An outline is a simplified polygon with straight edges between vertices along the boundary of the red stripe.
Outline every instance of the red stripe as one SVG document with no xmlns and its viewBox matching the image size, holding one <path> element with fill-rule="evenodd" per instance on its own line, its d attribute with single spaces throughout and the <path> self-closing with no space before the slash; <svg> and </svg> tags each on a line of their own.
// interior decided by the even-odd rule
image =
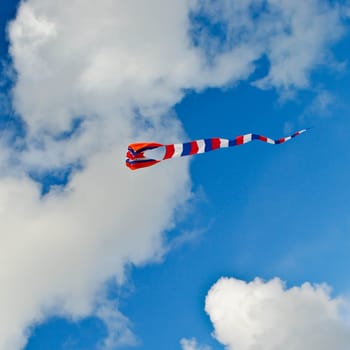
<svg viewBox="0 0 350 350">
<path fill-rule="evenodd" d="M 198 150 L 198 145 L 196 141 L 192 141 L 191 144 L 191 148 L 190 155 L 197 154 Z"/>
<path fill-rule="evenodd" d="M 258 139 L 261 141 L 267 142 L 267 137 L 259 135 Z"/>
<path fill-rule="evenodd" d="M 135 157 L 129 150 L 126 154 L 126 157 L 132 160 L 136 158 Z"/>
<path fill-rule="evenodd" d="M 172 144 L 165 146 L 166 150 L 166 151 L 165 155 L 163 159 L 168 159 L 172 157 L 175 151 L 174 145 Z"/>
<path fill-rule="evenodd" d="M 156 148 L 164 145 L 158 143 L 152 142 L 144 142 L 142 143 L 134 143 L 129 145 L 128 148 L 132 150 L 134 151 L 132 152 L 138 152 L 147 150 Z"/>
<path fill-rule="evenodd" d="M 129 150 L 126 154 L 126 156 L 127 158 L 132 160 L 139 159 L 143 159 L 145 158 L 144 153 L 145 152 L 139 152 L 141 153 L 132 154 Z"/>
<path fill-rule="evenodd" d="M 161 161 L 154 160 L 152 161 L 138 162 L 134 162 L 130 163 L 126 162 L 126 166 L 132 170 L 136 170 L 138 169 L 152 166 L 160 162 Z"/>
<path fill-rule="evenodd" d="M 243 136 L 240 136 L 236 137 L 236 145 L 242 145 L 244 140 Z"/>
<path fill-rule="evenodd" d="M 220 138 L 212 138 L 212 150 L 214 150 L 220 148 Z"/>
</svg>

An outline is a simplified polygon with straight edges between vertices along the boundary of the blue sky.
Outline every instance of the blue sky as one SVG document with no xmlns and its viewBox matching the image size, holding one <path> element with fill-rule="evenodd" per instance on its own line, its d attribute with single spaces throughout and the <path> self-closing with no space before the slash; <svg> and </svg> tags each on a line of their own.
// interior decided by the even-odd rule
<svg viewBox="0 0 350 350">
<path fill-rule="evenodd" d="M 194 1 L 133 3 L 101 1 L 97 4 L 78 1 L 71 7 L 45 0 L 28 0 L 22 4 L 10 0 L 0 5 L 0 59 L 16 72 L 16 79 L 2 71 L 1 97 L 12 102 L 13 114 L 2 111 L 0 186 L 0 232 L 2 264 L 0 271 L 0 323 L 6 325 L 0 349 L 53 350 L 133 349 L 228 350 L 274 349 L 275 344 L 286 349 L 303 350 L 312 348 L 345 350 L 350 343 L 349 313 L 350 283 L 347 275 L 350 222 L 347 215 L 350 207 L 348 133 L 350 126 L 349 3 L 343 1 L 307 0 L 304 5 L 288 1 Z M 186 159 L 176 159 L 132 173 L 122 164 L 128 142 L 153 140 L 167 143 L 212 137 L 231 137 L 252 132 L 275 138 L 312 126 L 312 130 L 278 147 L 257 142 Z M 279 338 L 268 331 L 278 326 L 282 330 Z"/>
</svg>

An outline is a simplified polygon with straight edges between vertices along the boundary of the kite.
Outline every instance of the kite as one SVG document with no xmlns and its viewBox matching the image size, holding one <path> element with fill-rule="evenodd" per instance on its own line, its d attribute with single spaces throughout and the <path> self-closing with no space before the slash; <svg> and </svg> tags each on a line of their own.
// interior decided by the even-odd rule
<svg viewBox="0 0 350 350">
<path fill-rule="evenodd" d="M 134 170 L 154 165 L 164 160 L 180 157 L 204 153 L 218 149 L 231 147 L 245 144 L 255 140 L 257 140 L 271 144 L 281 144 L 307 131 L 309 129 L 302 129 L 289 136 L 275 140 L 261 135 L 251 133 L 235 137 L 234 139 L 216 138 L 211 138 L 176 144 L 168 144 L 166 145 L 154 142 L 133 143 L 128 146 L 128 150 L 126 154 L 126 166 L 132 170 Z"/>
</svg>

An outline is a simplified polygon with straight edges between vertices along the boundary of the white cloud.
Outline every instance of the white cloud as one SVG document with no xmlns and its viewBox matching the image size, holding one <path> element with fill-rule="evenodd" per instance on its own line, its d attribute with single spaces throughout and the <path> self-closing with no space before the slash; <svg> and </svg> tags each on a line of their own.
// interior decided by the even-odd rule
<svg viewBox="0 0 350 350">
<path fill-rule="evenodd" d="M 250 48 L 254 51 L 255 59 L 266 56 L 271 64 L 267 76 L 254 83 L 261 88 L 267 88 L 276 87 L 283 90 L 308 87 L 310 75 L 314 68 L 321 64 L 329 63 L 329 51 L 330 45 L 339 39 L 343 32 L 341 18 L 343 9 L 340 5 L 332 7 L 326 2 L 322 0 L 310 0 L 302 2 L 287 0 L 225 0 L 216 3 L 210 0 L 202 0 L 202 12 L 210 18 L 214 24 L 223 26 L 227 31 L 223 42 L 219 46 L 226 52 L 233 52 L 238 49 Z M 210 46 L 213 42 L 206 34 L 203 39 Z M 218 44 L 214 42 L 215 51 Z"/>
<path fill-rule="evenodd" d="M 204 345 L 200 345 L 198 344 L 196 339 L 192 338 L 193 339 L 187 339 L 183 338 L 180 342 L 182 349 L 183 350 L 208 350 L 212 349 L 208 346 Z"/>
<path fill-rule="evenodd" d="M 329 116 L 331 113 L 331 107 L 338 104 L 338 101 L 337 101 L 335 96 L 329 92 L 325 90 L 320 90 L 314 98 L 310 105 L 308 106 L 304 112 L 304 116 L 312 116 L 316 117 L 323 116 Z"/>
<path fill-rule="evenodd" d="M 112 350 L 117 348 L 123 346 L 137 345 L 137 340 L 136 338 L 130 329 L 131 323 L 125 316 L 118 311 L 118 306 L 108 300 L 98 307 L 96 314 L 102 321 L 106 324 L 108 332 L 108 336 L 99 347 L 105 350 Z"/>
<path fill-rule="evenodd" d="M 15 90 L 15 103 L 20 114 L 24 116 L 32 129 L 43 126 L 56 131 L 67 127 L 73 115 L 114 114 L 120 110 L 128 112 L 135 108 L 145 109 L 158 107 L 163 111 L 177 101 L 192 69 L 190 65 L 197 62 L 195 53 L 190 49 L 186 34 L 189 1 L 180 1 L 168 6 L 168 2 L 154 0 L 150 3 L 129 2 L 105 0 L 101 3 L 81 1 L 69 2 L 70 6 L 56 5 L 49 1 L 30 0 L 21 6 L 16 21 L 10 26 L 11 51 L 15 65 L 19 73 L 19 81 Z"/>
<path fill-rule="evenodd" d="M 324 62 L 329 44 L 338 39 L 342 31 L 340 11 L 338 7 L 332 8 L 321 0 L 309 0 L 301 4 L 288 0 L 262 0 L 236 1 L 226 0 L 221 2 L 186 0 L 171 3 L 155 0 L 150 3 L 128 2 L 105 0 L 103 4 L 92 3 L 87 6 L 85 1 L 77 0 L 71 3 L 69 7 L 53 4 L 45 0 L 31 0 L 21 5 L 16 21 L 10 27 L 11 52 L 19 77 L 14 93 L 16 108 L 34 130 L 43 127 L 55 130 L 67 128 L 73 115 L 110 114 L 120 109 L 128 111 L 136 107 L 144 111 L 163 111 L 178 101 L 186 88 L 202 89 L 209 85 L 218 86 L 247 77 L 254 69 L 254 61 L 266 54 L 272 63 L 268 76 L 259 82 L 259 86 L 302 87 L 307 86 L 309 74 L 316 65 Z M 203 35 L 203 28 L 197 33 L 203 46 L 193 46 L 189 33 L 191 23 L 188 17 L 190 11 L 203 14 L 213 21 L 225 25 L 227 38 L 222 50 L 217 50 L 213 58 L 214 64 L 208 64 L 202 47 L 215 43 L 210 35 Z"/>
<path fill-rule="evenodd" d="M 214 335 L 227 349 L 242 350 L 253 350 L 257 349 L 266 350 L 284 349 L 289 350 L 305 350 L 312 349 L 327 350 L 331 349 L 344 350 L 349 349 L 350 339 L 350 325 L 348 321 L 349 305 L 344 299 L 331 297 L 329 288 L 325 285 L 313 285 L 306 283 L 301 286 L 287 289 L 281 280 L 277 278 L 265 282 L 258 278 L 249 283 L 232 278 L 221 278 L 210 290 L 207 296 L 205 308 L 213 324 L 215 331 Z"/>
<path fill-rule="evenodd" d="M 1 147 L 0 212 L 0 321 L 1 327 L 0 350 L 13 350 L 21 348 L 29 335 L 28 327 L 53 314 L 78 318 L 97 313 L 106 320 L 111 332 L 108 342 L 117 343 L 112 330 L 120 331 L 123 318 L 109 305 L 109 314 L 105 308 L 103 314 L 96 309 L 106 280 L 117 276 L 122 283 L 125 264 L 139 265 L 160 258 L 164 251 L 164 231 L 174 225 L 174 211 L 191 195 L 187 159 L 171 161 L 154 169 L 132 173 L 123 166 L 126 145 L 132 140 L 174 141 L 183 136 L 183 129 L 169 110 L 183 97 L 185 89 L 201 90 L 209 86 L 221 86 L 246 78 L 254 69 L 254 60 L 271 51 L 271 44 L 279 38 L 279 46 L 292 40 L 269 29 L 260 31 L 257 39 L 240 42 L 216 53 L 209 62 L 205 39 L 200 46 L 195 45 L 190 34 L 192 28 L 189 13 L 198 11 L 200 2 L 193 0 L 166 1 L 162 0 L 141 1 L 89 0 L 28 0 L 21 3 L 16 18 L 9 27 L 10 51 L 17 77 L 12 93 L 14 110 L 22 117 L 27 129 L 25 137 L 17 139 L 13 148 Z M 82 164 L 82 169 L 71 174 L 67 187 L 54 189 L 43 198 L 40 194 L 40 188 L 28 175 L 29 171 L 47 172 L 77 163 Z M 299 86 L 294 77 L 309 71 L 315 62 L 312 58 L 302 65 L 283 64 L 286 80 L 274 76 L 273 67 L 282 63 L 278 59 L 272 63 L 268 82 L 279 87 L 280 83 Z M 310 1 L 290 16 L 297 22 L 319 13 L 319 1 Z M 329 17 L 326 30 L 334 33 L 340 24 L 336 10 L 324 8 Z M 62 139 L 56 137 L 69 129 L 77 116 L 84 120 L 72 137 Z M 330 38 L 321 25 L 320 34 L 325 39 L 310 52 L 322 54 Z M 304 53 L 305 44 L 294 46 L 296 57 Z M 229 25 L 233 26 L 240 14 L 233 11 Z M 131 339 L 126 326 L 122 339 Z M 281 2 L 280 7 L 293 6 L 286 2 Z M 284 15 L 278 25 L 288 19 Z M 237 32 L 229 30 L 233 39 Z M 323 23 L 316 15 L 316 23 Z M 267 26 L 268 18 L 261 22 Z M 262 45 L 255 45 L 258 38 Z"/>
<path fill-rule="evenodd" d="M 84 172 L 76 174 L 64 191 L 52 192 L 44 198 L 40 199 L 38 186 L 27 179 L 3 179 L 0 183 L 1 251 L 1 263 L 0 276 L 1 284 L 0 301 L 1 305 L 0 324 L 4 325 L 0 342 L 0 349 L 17 349 L 25 339 L 19 337 L 24 328 L 33 320 L 40 321 L 52 312 L 77 318 L 89 315 L 94 312 L 94 304 L 104 281 L 116 275 L 123 281 L 123 265 L 129 263 L 139 265 L 162 254 L 162 231 L 171 225 L 173 209 L 186 198 L 188 177 L 185 163 L 170 164 L 166 167 L 159 167 L 156 172 L 145 172 L 131 175 L 116 156 L 117 150 L 91 160 Z M 178 174 L 175 180 L 170 174 L 174 173 Z M 168 186 L 171 177 L 172 186 Z"/>
</svg>

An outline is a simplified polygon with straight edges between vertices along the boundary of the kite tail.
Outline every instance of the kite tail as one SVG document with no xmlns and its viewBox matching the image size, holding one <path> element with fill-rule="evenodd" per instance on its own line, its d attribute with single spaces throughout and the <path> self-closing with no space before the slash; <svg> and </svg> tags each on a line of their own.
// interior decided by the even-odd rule
<svg viewBox="0 0 350 350">
<path fill-rule="evenodd" d="M 308 129 L 303 129 L 287 137 L 282 138 L 275 140 L 261 135 L 249 133 L 249 134 L 238 136 L 234 139 L 214 138 L 203 139 L 180 144 L 173 144 L 165 145 L 166 151 L 163 160 L 179 157 L 191 155 L 204 153 L 218 149 L 231 147 L 245 144 L 250 142 L 256 140 L 272 144 L 280 144 L 285 142 L 301 134 Z"/>
</svg>

